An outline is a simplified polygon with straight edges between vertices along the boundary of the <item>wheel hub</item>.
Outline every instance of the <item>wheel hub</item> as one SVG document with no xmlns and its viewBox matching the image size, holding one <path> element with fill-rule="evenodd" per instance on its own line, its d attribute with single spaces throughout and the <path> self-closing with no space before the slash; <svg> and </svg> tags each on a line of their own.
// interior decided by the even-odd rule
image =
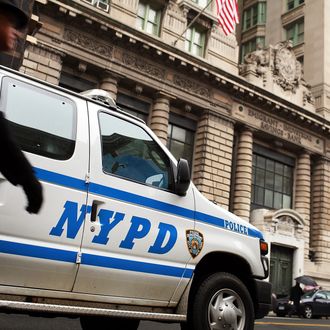
<svg viewBox="0 0 330 330">
<path fill-rule="evenodd" d="M 225 323 L 229 325 L 235 323 L 237 319 L 237 315 L 234 309 L 235 306 L 233 304 L 229 303 L 225 303 L 223 307 L 223 319 Z"/>
<path fill-rule="evenodd" d="M 245 318 L 244 313 L 244 306 L 242 301 L 238 295 L 234 292 L 230 290 L 221 290 L 215 294 L 212 299 L 209 306 L 209 324 L 211 330 L 218 330 L 222 329 L 231 330 L 243 330 Z"/>
</svg>

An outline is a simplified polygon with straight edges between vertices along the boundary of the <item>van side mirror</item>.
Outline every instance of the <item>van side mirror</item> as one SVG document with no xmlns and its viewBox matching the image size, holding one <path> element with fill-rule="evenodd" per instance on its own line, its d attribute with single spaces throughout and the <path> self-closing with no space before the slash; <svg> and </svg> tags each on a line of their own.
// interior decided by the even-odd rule
<svg viewBox="0 0 330 330">
<path fill-rule="evenodd" d="M 178 162 L 177 169 L 177 175 L 175 185 L 175 193 L 181 196 L 185 195 L 189 187 L 190 183 L 190 171 L 188 161 L 182 158 L 180 158 Z"/>
</svg>

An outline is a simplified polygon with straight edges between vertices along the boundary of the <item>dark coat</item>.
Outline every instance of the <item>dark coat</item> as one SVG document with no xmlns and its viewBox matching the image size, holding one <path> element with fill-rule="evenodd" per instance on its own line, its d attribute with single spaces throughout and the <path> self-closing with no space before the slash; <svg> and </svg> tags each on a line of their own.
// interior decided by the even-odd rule
<svg viewBox="0 0 330 330">
<path fill-rule="evenodd" d="M 292 300 L 295 304 L 299 304 L 300 299 L 303 293 L 303 291 L 298 283 L 296 285 L 291 288 L 290 295 L 290 300 Z"/>
<path fill-rule="evenodd" d="M 0 156 L 1 154 L 0 163 L 0 171 L 8 181 L 14 185 L 21 185 L 23 188 L 27 196 L 29 204 L 28 203 L 27 211 L 33 213 L 38 213 L 42 203 L 42 188 L 35 176 L 32 167 L 22 152 L 17 146 L 12 137 L 9 129 L 7 121 L 4 117 L 2 112 L 0 110 Z"/>
</svg>

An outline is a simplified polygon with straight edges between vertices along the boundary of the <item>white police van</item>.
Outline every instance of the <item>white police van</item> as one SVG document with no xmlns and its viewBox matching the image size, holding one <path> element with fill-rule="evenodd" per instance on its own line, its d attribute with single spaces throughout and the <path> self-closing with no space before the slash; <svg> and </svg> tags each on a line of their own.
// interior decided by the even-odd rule
<svg viewBox="0 0 330 330">
<path fill-rule="evenodd" d="M 0 110 L 4 112 L 17 142 L 25 152 L 43 186 L 44 203 L 39 215 L 30 215 L 25 210 L 26 200 L 23 191 L 0 177 L 0 312 L 42 313 L 49 316 L 64 315 L 81 318 L 82 329 L 137 329 L 141 319 L 181 323 L 184 330 L 229 329 L 242 330 L 253 329 L 254 319 L 267 315 L 270 305 L 270 283 L 261 280 L 268 277 L 267 246 L 260 231 L 248 223 L 204 198 L 190 181 L 188 164 L 185 160 L 176 160 L 146 125 L 138 119 L 123 112 L 105 98 L 97 100 L 56 87 L 1 67 L 0 71 L 1 97 Z"/>
</svg>

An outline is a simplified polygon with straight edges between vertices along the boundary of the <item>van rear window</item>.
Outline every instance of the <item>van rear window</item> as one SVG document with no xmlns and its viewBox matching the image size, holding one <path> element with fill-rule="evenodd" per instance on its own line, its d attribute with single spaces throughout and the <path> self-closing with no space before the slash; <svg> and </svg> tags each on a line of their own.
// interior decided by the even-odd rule
<svg viewBox="0 0 330 330">
<path fill-rule="evenodd" d="M 71 100 L 64 97 L 40 88 L 6 77 L 5 77 L 2 84 L 0 108 L 5 114 L 11 128 L 11 131 L 18 145 L 25 151 L 58 160 L 68 160 L 73 154 L 75 145 L 76 129 L 76 110 L 75 105 Z"/>
</svg>

